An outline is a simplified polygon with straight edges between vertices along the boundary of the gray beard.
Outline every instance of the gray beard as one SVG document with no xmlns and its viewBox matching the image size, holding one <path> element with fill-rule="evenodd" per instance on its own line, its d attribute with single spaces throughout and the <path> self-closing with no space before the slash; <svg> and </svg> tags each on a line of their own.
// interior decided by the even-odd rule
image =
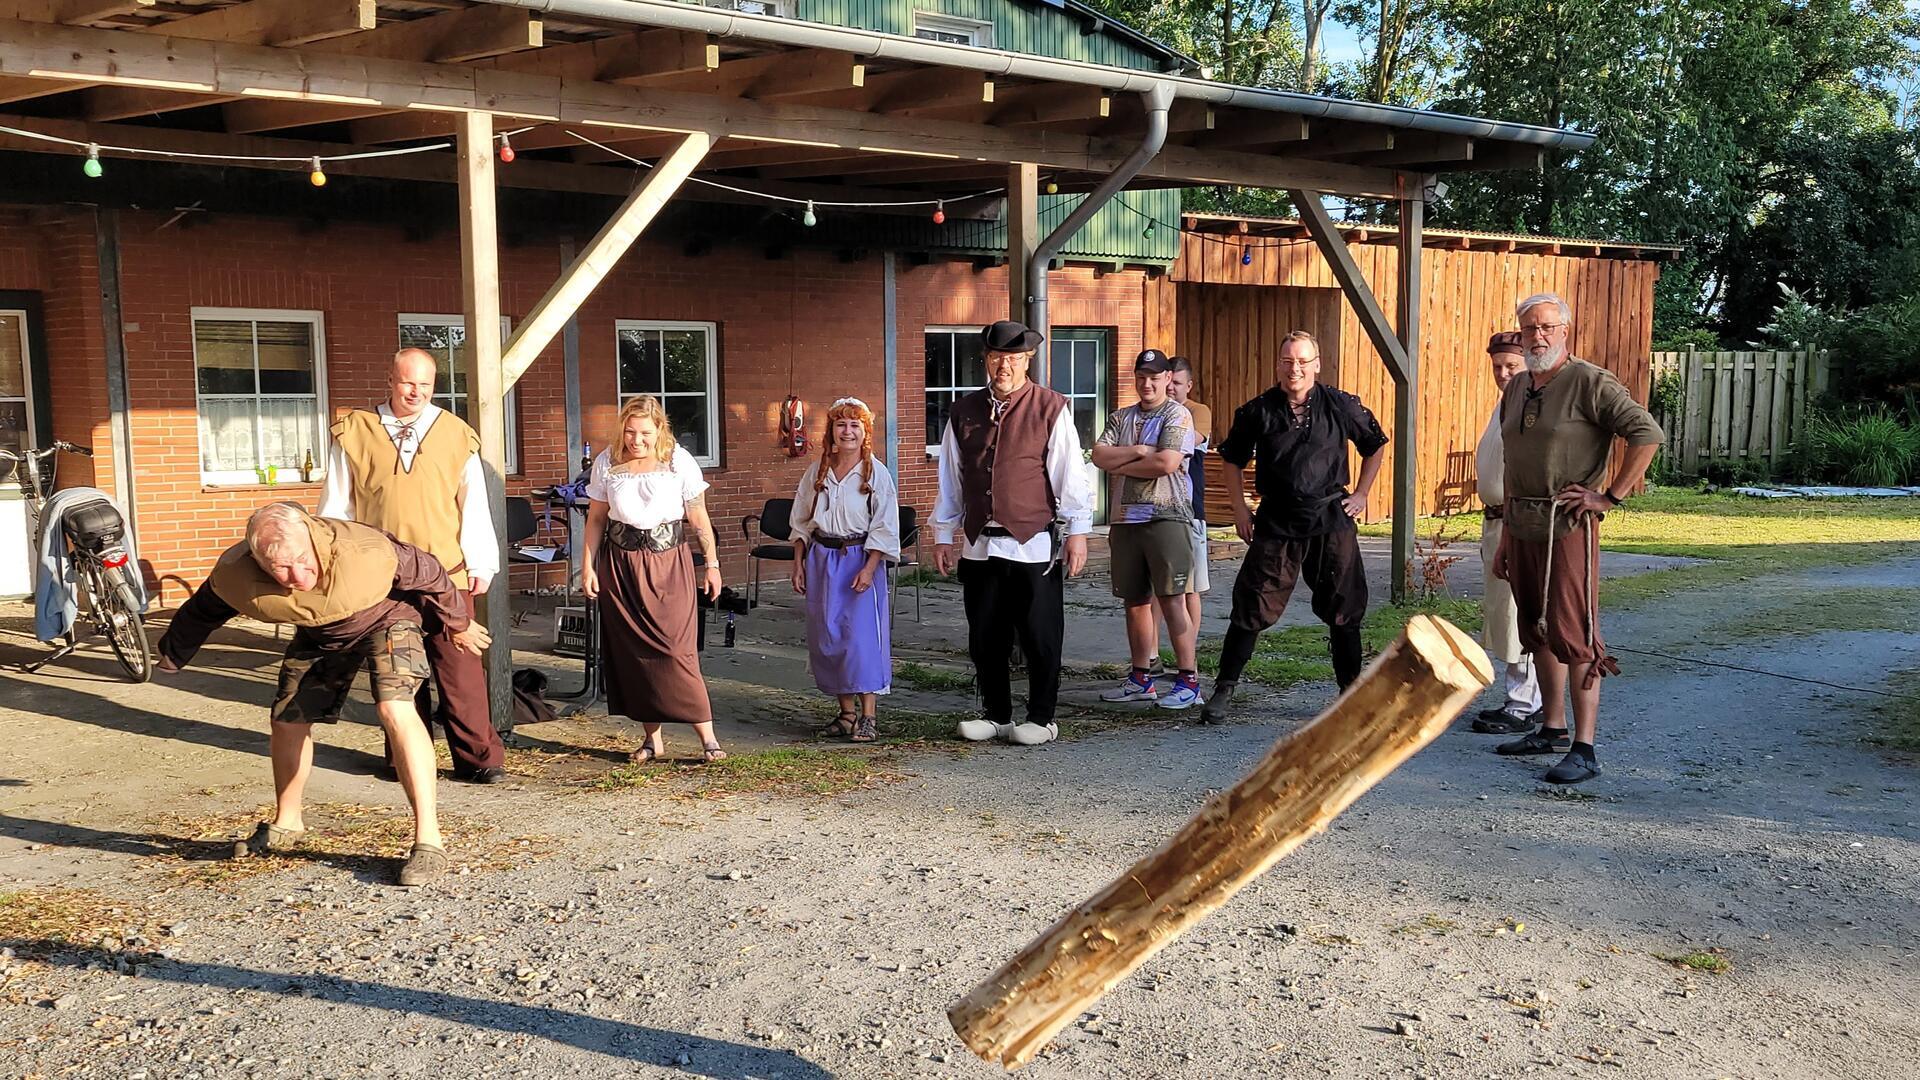
<svg viewBox="0 0 1920 1080">
<path fill-rule="evenodd" d="M 1548 372 L 1558 365 L 1566 357 L 1566 350 L 1562 347 L 1556 347 L 1543 354 L 1535 354 L 1529 351 L 1524 357 L 1525 365 L 1530 373 L 1538 374 Z"/>
</svg>

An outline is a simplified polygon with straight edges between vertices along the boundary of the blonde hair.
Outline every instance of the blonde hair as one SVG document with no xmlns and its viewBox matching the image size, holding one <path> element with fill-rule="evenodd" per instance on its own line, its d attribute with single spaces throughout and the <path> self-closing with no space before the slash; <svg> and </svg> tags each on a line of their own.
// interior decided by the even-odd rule
<svg viewBox="0 0 1920 1080">
<path fill-rule="evenodd" d="M 653 421 L 656 427 L 655 458 L 662 463 L 671 462 L 677 444 L 661 402 L 651 395 L 641 394 L 629 399 L 620 410 L 616 423 L 613 444 L 609 452 L 610 464 L 618 465 L 634 459 L 627 455 L 625 430 L 631 420 L 644 417 Z"/>
<path fill-rule="evenodd" d="M 1280 348 L 1284 349 L 1289 342 L 1298 341 L 1305 341 L 1313 345 L 1315 359 L 1321 358 L 1321 346 L 1314 334 L 1304 330 L 1293 330 L 1283 336 L 1280 342 Z"/>
<path fill-rule="evenodd" d="M 291 547 L 301 547 L 310 550 L 312 546 L 311 532 L 307 525 L 308 515 L 305 510 L 290 502 L 273 502 L 260 507 L 249 518 L 246 529 L 246 541 L 250 551 L 258 561 L 270 560 Z"/>
<path fill-rule="evenodd" d="M 874 417 L 870 409 L 857 400 L 842 399 L 829 408 L 826 417 L 826 430 L 822 439 L 822 451 L 819 466 L 813 486 L 817 497 L 824 489 L 836 446 L 832 426 L 841 419 L 854 419 L 861 422 L 863 430 L 862 444 L 859 451 L 862 480 L 861 493 L 872 495 Z"/>
</svg>

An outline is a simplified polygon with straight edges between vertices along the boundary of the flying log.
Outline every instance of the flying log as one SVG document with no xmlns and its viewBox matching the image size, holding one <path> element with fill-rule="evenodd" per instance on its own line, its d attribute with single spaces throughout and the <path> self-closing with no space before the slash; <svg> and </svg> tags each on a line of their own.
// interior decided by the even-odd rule
<svg viewBox="0 0 1920 1080">
<path fill-rule="evenodd" d="M 1157 952 L 1330 822 L 1382 778 L 1438 735 L 1494 677 L 1485 651 L 1467 635 L 1444 620 L 1422 615 L 1318 718 L 1278 742 L 1242 781 L 1210 800 L 1170 841 L 1056 923 L 947 1011 L 952 1026 L 973 1053 L 1012 1070 L 1024 1065 L 1061 1029 Z"/>
</svg>

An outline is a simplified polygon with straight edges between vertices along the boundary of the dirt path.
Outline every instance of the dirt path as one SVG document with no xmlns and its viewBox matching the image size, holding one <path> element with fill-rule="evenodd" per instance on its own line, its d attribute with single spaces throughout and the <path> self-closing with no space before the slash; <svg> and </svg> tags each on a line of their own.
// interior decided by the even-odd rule
<svg viewBox="0 0 1920 1080">
<path fill-rule="evenodd" d="M 90 762 L 87 726 L 0 724 L 12 751 L 0 783 L 0 878 L 28 886 L 0 908 L 16 958 L 0 960 L 0 1049 L 7 1074 L 147 1077 L 320 1076 L 993 1076 L 947 1030 L 943 1007 L 1033 934 L 1175 829 L 1204 800 L 1326 699 L 1329 687 L 1301 687 L 1222 730 L 1153 722 L 1027 750 L 891 752 L 861 788 L 833 796 L 772 794 L 701 800 L 681 777 L 617 791 L 534 782 L 503 789 L 443 788 L 465 874 L 411 895 L 380 884 L 389 866 L 343 853 L 235 868 L 212 858 L 259 801 L 263 764 L 251 750 L 179 742 L 180 726 L 201 723 L 184 691 L 121 722 L 152 730 L 150 758 Z M 1607 692 L 1600 782 L 1556 796 L 1459 724 L 1293 857 L 1121 986 L 1026 1072 L 1035 1077 L 1409 1076 L 1906 1077 L 1920 1036 L 1920 775 L 1861 746 L 1869 698 L 1787 682 L 1630 656 Z M 1860 594 L 1910 606 L 1920 588 L 1920 559 L 1765 580 L 1744 593 L 1687 594 L 1666 607 L 1608 621 L 1613 640 L 1867 687 L 1920 662 L 1915 623 L 1827 609 L 1809 618 L 1801 597 Z M 393 791 L 368 777 L 327 771 L 312 793 L 341 852 L 393 840 Z M 104 947 L 59 950 L 44 942 L 65 926 L 112 931 Z M 1683 970 L 1657 958 L 1691 954 L 1725 973 Z M 202 784 L 209 755 L 234 771 L 204 794 Z M 363 731 L 340 754 L 367 754 Z"/>
</svg>

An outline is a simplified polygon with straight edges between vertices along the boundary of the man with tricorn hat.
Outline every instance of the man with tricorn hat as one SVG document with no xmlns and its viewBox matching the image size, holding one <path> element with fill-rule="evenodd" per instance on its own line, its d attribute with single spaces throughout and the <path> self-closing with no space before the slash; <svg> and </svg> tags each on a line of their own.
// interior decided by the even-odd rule
<svg viewBox="0 0 1920 1080">
<path fill-rule="evenodd" d="M 380 720 L 393 751 L 398 774 L 415 815 L 414 844 L 397 880 L 403 887 L 424 884 L 446 872 L 447 858 L 436 818 L 434 748 L 413 699 L 428 671 L 422 628 L 424 615 L 433 615 L 461 648 L 476 655 L 491 642 L 485 628 L 471 620 L 450 579 L 434 556 L 366 525 L 315 517 L 284 501 L 263 506 L 249 519 L 245 539 L 223 553 L 205 582 L 176 613 L 158 647 L 160 672 L 176 672 L 188 664 L 214 630 L 238 615 L 296 627 L 280 669 L 278 689 L 270 708 L 270 750 L 276 793 L 275 815 L 235 848 L 238 856 L 296 847 L 305 836 L 301 801 L 312 763 L 312 724 L 337 722 L 357 671 L 367 669 Z"/>
<path fill-rule="evenodd" d="M 1002 320 L 982 329 L 987 387 L 955 401 L 941 440 L 938 497 L 932 518 L 936 541 L 936 568 L 943 574 L 958 571 L 969 627 L 969 647 L 986 715 L 959 723 L 958 735 L 972 742 L 1001 737 L 1020 745 L 1039 745 L 1057 737 L 1055 715 L 1064 632 L 1064 576 L 1077 576 L 1084 567 L 1094 499 L 1071 409 L 1065 396 L 1029 381 L 1027 372 L 1044 336 L 1016 321 Z M 1009 660 L 1016 637 L 1028 664 L 1029 692 L 1024 723 L 1013 721 Z"/>
</svg>

